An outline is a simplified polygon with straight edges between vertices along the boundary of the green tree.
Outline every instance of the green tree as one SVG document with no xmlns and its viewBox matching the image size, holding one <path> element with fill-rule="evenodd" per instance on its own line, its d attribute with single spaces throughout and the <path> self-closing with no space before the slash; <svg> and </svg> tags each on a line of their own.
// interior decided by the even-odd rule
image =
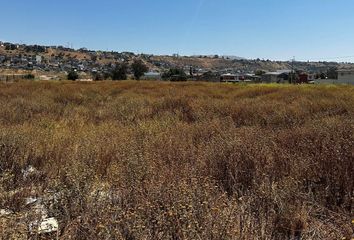
<svg viewBox="0 0 354 240">
<path fill-rule="evenodd" d="M 93 73 L 92 76 L 94 81 L 100 81 L 104 80 L 104 76 L 100 73 Z"/>
<path fill-rule="evenodd" d="M 34 75 L 30 73 L 31 74 L 26 74 L 24 77 L 24 79 L 32 80 L 36 77 Z"/>
<path fill-rule="evenodd" d="M 127 78 L 127 70 L 128 68 L 126 63 L 120 63 L 122 64 L 117 64 L 115 68 L 113 70 L 111 74 L 112 80 L 126 80 Z"/>
<path fill-rule="evenodd" d="M 187 76 L 183 69 L 175 68 L 173 68 L 168 71 L 164 73 L 163 73 L 162 77 L 164 80 L 177 81 L 187 81 Z"/>
<path fill-rule="evenodd" d="M 132 70 L 134 74 L 135 79 L 138 80 L 148 71 L 148 67 L 144 64 L 142 60 L 134 60 L 134 61 L 131 66 L 132 68 Z"/>
<path fill-rule="evenodd" d="M 330 79 L 338 79 L 338 69 L 336 67 L 332 67 L 328 69 L 327 72 L 327 77 Z"/>
<path fill-rule="evenodd" d="M 256 70 L 255 73 L 255 75 L 260 76 L 264 75 L 266 72 L 262 70 Z"/>
<path fill-rule="evenodd" d="M 78 73 L 75 71 L 73 70 L 69 72 L 67 76 L 68 81 L 69 80 L 76 81 L 79 77 Z"/>
<path fill-rule="evenodd" d="M 91 61 L 96 62 L 97 60 L 97 55 L 91 55 L 90 58 L 91 56 Z"/>
</svg>

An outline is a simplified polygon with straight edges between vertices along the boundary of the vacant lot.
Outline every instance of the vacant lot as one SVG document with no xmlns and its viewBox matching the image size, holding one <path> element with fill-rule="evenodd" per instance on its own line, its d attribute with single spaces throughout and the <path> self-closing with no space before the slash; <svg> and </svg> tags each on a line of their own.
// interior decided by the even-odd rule
<svg viewBox="0 0 354 240">
<path fill-rule="evenodd" d="M 353 233 L 352 225 L 354 185 L 354 88 L 342 86 L 300 86 L 250 85 L 246 86 L 188 83 L 124 82 L 81 83 L 61 82 L 56 83 L 26 82 L 0 85 L 0 239 L 55 238 L 57 233 L 38 235 L 31 225 L 45 216 L 58 219 L 60 239 L 324 239 L 350 239 Z"/>
</svg>

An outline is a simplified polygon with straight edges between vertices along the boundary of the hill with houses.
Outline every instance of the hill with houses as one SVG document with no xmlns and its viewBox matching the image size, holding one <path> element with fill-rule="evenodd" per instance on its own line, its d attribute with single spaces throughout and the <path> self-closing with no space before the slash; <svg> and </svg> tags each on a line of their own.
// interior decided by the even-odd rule
<svg viewBox="0 0 354 240">
<path fill-rule="evenodd" d="M 180 56 L 176 54 L 172 56 L 144 54 L 137 54 L 130 52 L 100 51 L 95 51 L 84 48 L 76 49 L 60 46 L 48 46 L 17 44 L 0 42 L 0 71 L 21 72 L 34 72 L 39 74 L 60 73 L 64 73 L 74 69 L 85 74 L 100 73 L 109 72 L 116 64 L 124 62 L 129 63 L 137 59 L 142 60 L 151 72 L 155 72 L 162 73 L 172 68 L 177 68 L 184 69 L 187 74 L 192 70 L 195 75 L 201 75 L 207 72 L 212 72 L 219 75 L 229 73 L 254 73 L 258 71 L 270 72 L 288 69 L 292 69 L 317 74 L 325 73 L 332 69 L 342 69 L 353 68 L 354 64 L 350 63 L 326 62 L 275 61 L 260 59 L 253 60 L 236 57 L 212 55 L 205 56 L 201 55 L 197 56 Z"/>
</svg>

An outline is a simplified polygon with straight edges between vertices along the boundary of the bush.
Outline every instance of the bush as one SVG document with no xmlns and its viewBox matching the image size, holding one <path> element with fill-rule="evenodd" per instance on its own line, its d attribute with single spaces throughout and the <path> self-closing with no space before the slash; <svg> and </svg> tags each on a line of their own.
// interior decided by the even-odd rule
<svg viewBox="0 0 354 240">
<path fill-rule="evenodd" d="M 174 68 L 162 74 L 162 79 L 166 80 L 175 81 L 187 81 L 187 76 L 183 69 Z"/>
<path fill-rule="evenodd" d="M 117 64 L 117 65 L 114 69 L 111 74 L 112 80 L 126 80 L 127 78 L 127 71 L 128 67 L 126 63 L 120 63 L 122 64 Z"/>
<path fill-rule="evenodd" d="M 24 77 L 24 79 L 32 80 L 36 77 L 32 74 L 26 74 Z"/>
<path fill-rule="evenodd" d="M 5 50 L 7 51 L 16 50 L 17 48 L 18 47 L 14 44 L 8 44 L 10 43 L 6 44 L 5 45 Z"/>
<path fill-rule="evenodd" d="M 69 80 L 76 81 L 79 77 L 78 73 L 75 71 L 70 71 L 67 76 L 68 81 Z"/>
<path fill-rule="evenodd" d="M 134 74 L 135 79 L 138 80 L 148 71 L 148 67 L 141 61 L 143 60 L 134 60 L 134 63 L 133 61 L 131 68 L 132 66 L 132 70 Z"/>
<path fill-rule="evenodd" d="M 103 75 L 100 73 L 94 73 L 93 76 L 93 80 L 96 81 L 100 81 L 105 80 L 104 75 Z"/>
</svg>

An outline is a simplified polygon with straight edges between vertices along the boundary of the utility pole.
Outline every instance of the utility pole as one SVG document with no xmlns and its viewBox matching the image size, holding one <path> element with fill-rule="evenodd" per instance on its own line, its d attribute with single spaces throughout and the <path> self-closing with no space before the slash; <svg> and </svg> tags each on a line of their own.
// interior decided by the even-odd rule
<svg viewBox="0 0 354 240">
<path fill-rule="evenodd" d="M 294 56 L 291 61 L 291 83 L 294 84 L 295 83 L 294 80 L 295 80 L 294 77 L 295 77 L 294 68 L 295 56 Z"/>
</svg>

